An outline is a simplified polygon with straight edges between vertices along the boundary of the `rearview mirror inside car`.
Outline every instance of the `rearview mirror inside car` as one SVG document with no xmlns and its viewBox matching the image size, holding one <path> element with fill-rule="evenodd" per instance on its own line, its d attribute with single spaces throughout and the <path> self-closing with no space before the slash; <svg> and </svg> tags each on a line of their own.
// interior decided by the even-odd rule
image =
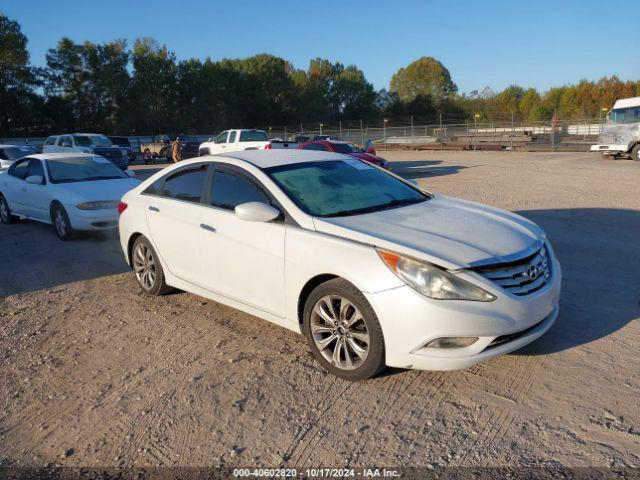
<svg viewBox="0 0 640 480">
<path fill-rule="evenodd" d="M 37 185 L 41 185 L 45 182 L 44 181 L 43 177 L 39 175 L 34 175 L 26 178 L 25 181 L 30 184 Z"/>
<path fill-rule="evenodd" d="M 268 222 L 277 218 L 280 216 L 280 211 L 277 209 L 264 203 L 258 202 L 248 202 L 235 207 L 235 213 L 241 220 L 259 222 Z"/>
</svg>

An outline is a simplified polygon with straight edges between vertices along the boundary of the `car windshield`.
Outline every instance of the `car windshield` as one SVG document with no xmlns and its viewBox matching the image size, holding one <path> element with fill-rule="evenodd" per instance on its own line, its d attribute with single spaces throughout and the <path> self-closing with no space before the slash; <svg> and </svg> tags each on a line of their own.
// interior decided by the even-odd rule
<svg viewBox="0 0 640 480">
<path fill-rule="evenodd" d="M 635 123 L 640 122 L 640 106 L 634 106 L 636 107 L 620 108 L 611 110 L 609 114 L 609 119 L 616 123 Z"/>
<path fill-rule="evenodd" d="M 256 142 L 267 141 L 268 139 L 267 133 L 263 131 L 257 130 L 255 131 L 241 131 L 240 136 L 240 142 Z"/>
<path fill-rule="evenodd" d="M 354 215 L 389 209 L 422 202 L 432 197 L 369 164 L 358 160 L 336 160 L 291 164 L 264 169 L 267 173 L 302 210 L 311 215 L 321 217 L 333 217 Z"/>
<path fill-rule="evenodd" d="M 126 174 L 108 160 L 100 157 L 73 157 L 69 158 L 64 158 L 48 159 L 46 162 L 51 183 L 65 183 L 128 178 Z"/>
<path fill-rule="evenodd" d="M 113 144 L 109 138 L 103 135 L 74 135 L 76 145 L 81 146 L 112 146 Z"/>
<path fill-rule="evenodd" d="M 25 146 L 23 147 L 18 146 L 14 147 L 4 147 L 0 148 L 0 159 L 5 160 L 17 160 L 26 156 L 34 153 L 34 150 L 30 147 Z"/>
<path fill-rule="evenodd" d="M 335 152 L 344 154 L 357 153 L 362 153 L 362 150 L 360 148 L 353 144 L 343 143 L 333 143 L 332 145 Z"/>
</svg>

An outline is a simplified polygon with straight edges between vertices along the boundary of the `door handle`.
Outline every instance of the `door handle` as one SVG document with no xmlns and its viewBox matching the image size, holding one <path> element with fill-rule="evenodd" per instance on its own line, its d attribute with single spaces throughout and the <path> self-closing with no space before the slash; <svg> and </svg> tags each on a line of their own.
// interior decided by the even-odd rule
<svg viewBox="0 0 640 480">
<path fill-rule="evenodd" d="M 216 229 L 215 228 L 203 223 L 201 223 L 200 226 L 201 228 L 210 232 L 215 233 L 216 231 Z"/>
<path fill-rule="evenodd" d="M 160 212 L 159 208 L 158 208 L 154 206 L 150 206 L 147 208 L 151 211 L 156 212 Z"/>
</svg>

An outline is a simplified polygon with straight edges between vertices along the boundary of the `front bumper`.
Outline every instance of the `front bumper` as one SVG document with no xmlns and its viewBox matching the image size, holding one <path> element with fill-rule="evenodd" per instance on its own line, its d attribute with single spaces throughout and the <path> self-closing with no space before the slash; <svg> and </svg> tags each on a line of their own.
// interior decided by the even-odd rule
<svg viewBox="0 0 640 480">
<path fill-rule="evenodd" d="M 112 230 L 118 227 L 118 214 L 117 209 L 81 210 L 73 206 L 65 206 L 69 216 L 69 220 L 73 229 L 80 231 L 93 231 Z"/>
<path fill-rule="evenodd" d="M 551 279 L 543 288 L 529 295 L 518 297 L 496 286 L 490 291 L 498 297 L 494 302 L 442 301 L 428 299 L 407 285 L 381 292 L 364 294 L 376 312 L 385 338 L 386 364 L 391 367 L 430 370 L 449 370 L 462 369 L 518 349 L 537 339 L 549 329 L 558 317 L 561 282 L 561 271 L 559 263 L 554 257 Z M 480 337 L 473 345 L 464 348 L 446 349 L 425 347 L 430 341 L 442 337 L 471 337 Z"/>
</svg>

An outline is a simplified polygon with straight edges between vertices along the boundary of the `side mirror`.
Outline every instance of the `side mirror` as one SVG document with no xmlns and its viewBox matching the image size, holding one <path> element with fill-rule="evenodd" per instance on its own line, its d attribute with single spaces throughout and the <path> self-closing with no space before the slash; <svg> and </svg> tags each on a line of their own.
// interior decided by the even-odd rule
<svg viewBox="0 0 640 480">
<path fill-rule="evenodd" d="M 264 203 L 258 202 L 248 202 L 235 207 L 235 213 L 241 220 L 257 222 L 268 222 L 277 218 L 280 216 L 281 212 L 275 208 Z"/>
<path fill-rule="evenodd" d="M 128 176 L 129 177 L 131 178 L 135 177 L 135 172 L 132 170 L 126 170 L 125 172 Z"/>
<path fill-rule="evenodd" d="M 25 181 L 30 184 L 35 185 L 41 185 L 45 182 L 44 181 L 43 177 L 39 175 L 34 175 L 32 176 L 26 177 Z"/>
</svg>

